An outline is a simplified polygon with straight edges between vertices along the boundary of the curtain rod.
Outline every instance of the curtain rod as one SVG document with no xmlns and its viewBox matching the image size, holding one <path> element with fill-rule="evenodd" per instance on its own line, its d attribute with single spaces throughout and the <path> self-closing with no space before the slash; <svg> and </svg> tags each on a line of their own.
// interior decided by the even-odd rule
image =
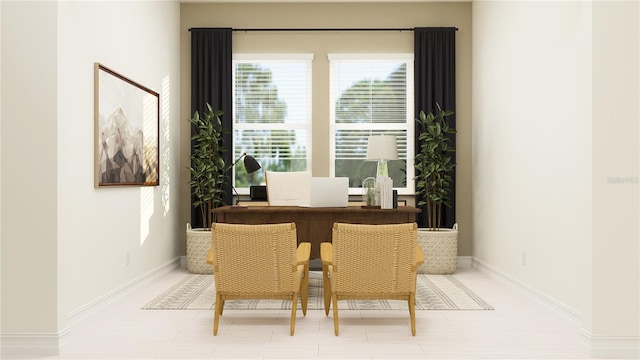
<svg viewBox="0 0 640 360">
<path fill-rule="evenodd" d="M 289 32 L 298 31 L 302 32 L 321 31 L 327 32 L 340 31 L 400 31 L 398 32 L 407 31 L 414 31 L 414 28 L 246 28 L 244 29 L 232 29 L 233 32 L 259 32 L 257 31 L 266 32 L 284 32 L 291 31 Z M 208 28 L 190 28 L 189 31 L 193 30 L 204 29 Z M 457 26 L 454 31 L 458 31 Z"/>
</svg>

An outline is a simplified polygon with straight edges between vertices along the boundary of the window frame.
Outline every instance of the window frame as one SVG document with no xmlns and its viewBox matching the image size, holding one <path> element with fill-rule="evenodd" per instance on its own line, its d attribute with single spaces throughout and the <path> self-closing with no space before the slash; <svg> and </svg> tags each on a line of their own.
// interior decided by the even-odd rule
<svg viewBox="0 0 640 360">
<path fill-rule="evenodd" d="M 307 135 L 306 148 L 306 170 L 311 171 L 313 154 L 312 147 L 313 140 L 312 127 L 312 109 L 313 105 L 312 100 L 312 69 L 314 54 L 310 53 L 283 53 L 279 54 L 257 53 L 234 53 L 232 56 L 232 78 L 233 124 L 232 135 L 234 139 L 232 149 L 229 150 L 233 155 L 234 161 L 239 158 L 242 152 L 236 150 L 235 131 L 240 130 L 289 130 L 296 129 L 305 130 Z M 235 107 L 236 101 L 235 95 L 236 83 L 236 65 L 239 63 L 262 63 L 288 63 L 292 62 L 301 63 L 307 63 L 306 76 L 308 80 L 306 86 L 307 90 L 306 99 L 307 104 L 306 115 L 306 122 L 297 124 L 293 123 L 240 123 L 236 122 L 236 111 Z M 249 187 L 235 187 L 236 175 L 236 167 L 234 166 L 232 170 L 231 180 L 235 190 L 240 195 L 249 195 Z M 252 156 L 255 154 L 247 154 Z"/>
<path fill-rule="evenodd" d="M 362 130 L 363 123 L 350 123 L 340 124 L 336 123 L 336 104 L 337 96 L 334 81 L 337 62 L 346 61 L 361 62 L 365 61 L 376 62 L 387 62 L 391 60 L 406 63 L 406 123 L 368 123 L 370 134 L 375 131 L 394 130 L 406 130 L 407 135 L 406 144 L 406 187 L 393 187 L 401 195 L 415 195 L 415 125 L 414 102 L 414 54 L 410 53 L 329 53 L 327 55 L 329 63 L 329 99 L 330 104 L 329 115 L 329 154 L 330 176 L 335 176 L 336 146 L 336 131 L 341 130 Z M 362 187 L 349 187 L 349 195 L 362 195 Z"/>
</svg>

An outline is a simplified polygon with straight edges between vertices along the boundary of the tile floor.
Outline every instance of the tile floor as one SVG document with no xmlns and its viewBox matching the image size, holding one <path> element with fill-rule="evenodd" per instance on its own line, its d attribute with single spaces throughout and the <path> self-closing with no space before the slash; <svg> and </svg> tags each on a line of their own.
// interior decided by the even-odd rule
<svg viewBox="0 0 640 360">
<path fill-rule="evenodd" d="M 264 311 L 226 311 L 221 318 L 218 336 L 212 336 L 213 311 L 191 310 L 140 310 L 142 306 L 183 277 L 188 271 L 183 268 L 177 268 L 145 281 L 73 322 L 59 355 L 48 359 L 421 359 L 461 358 L 466 359 L 589 359 L 589 353 L 582 343 L 576 325 L 546 305 L 500 280 L 475 269 L 459 269 L 455 274 L 463 283 L 495 308 L 491 311 L 417 311 L 417 335 L 411 336 L 407 311 L 340 311 L 340 336 L 334 336 L 332 316 L 326 317 L 323 311 L 310 310 L 305 318 L 298 312 L 295 335 L 289 336 L 289 311 L 268 310 Z"/>
</svg>

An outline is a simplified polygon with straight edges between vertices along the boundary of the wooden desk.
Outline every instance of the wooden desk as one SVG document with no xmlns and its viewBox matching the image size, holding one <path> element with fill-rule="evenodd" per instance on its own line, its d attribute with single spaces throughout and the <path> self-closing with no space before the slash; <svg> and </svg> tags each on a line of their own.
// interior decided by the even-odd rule
<svg viewBox="0 0 640 360">
<path fill-rule="evenodd" d="M 416 207 L 403 206 L 393 209 L 364 209 L 360 207 L 321 208 L 287 206 L 258 206 L 242 207 L 223 206 L 213 210 L 217 222 L 243 224 L 268 224 L 290 222 L 296 222 L 298 244 L 302 242 L 311 242 L 311 258 L 320 258 L 320 242 L 331 242 L 332 228 L 334 222 L 340 222 L 360 224 L 387 224 L 416 222 L 416 215 L 422 211 Z"/>
</svg>

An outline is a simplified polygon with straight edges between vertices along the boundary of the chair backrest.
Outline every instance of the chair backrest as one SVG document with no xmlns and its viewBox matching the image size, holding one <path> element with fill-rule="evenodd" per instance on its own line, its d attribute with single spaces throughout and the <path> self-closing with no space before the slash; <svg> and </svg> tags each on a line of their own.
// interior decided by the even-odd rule
<svg viewBox="0 0 640 360">
<path fill-rule="evenodd" d="M 311 172 L 307 171 L 291 172 L 282 172 L 266 171 L 265 175 L 267 190 L 267 198 L 270 206 L 309 206 L 310 202 L 311 180 Z"/>
<path fill-rule="evenodd" d="M 212 226 L 212 244 L 214 251 L 214 275 L 216 288 L 223 292 L 240 292 L 251 293 L 274 292 L 284 292 L 296 290 L 297 262 L 296 255 L 297 243 L 295 223 L 255 225 L 215 223 Z"/>
<path fill-rule="evenodd" d="M 416 267 L 417 225 L 414 223 L 375 225 L 334 223 L 332 238 L 333 248 L 332 260 L 333 268 L 331 273 L 332 283 L 332 291 L 348 293 L 399 293 L 415 291 Z"/>
</svg>

